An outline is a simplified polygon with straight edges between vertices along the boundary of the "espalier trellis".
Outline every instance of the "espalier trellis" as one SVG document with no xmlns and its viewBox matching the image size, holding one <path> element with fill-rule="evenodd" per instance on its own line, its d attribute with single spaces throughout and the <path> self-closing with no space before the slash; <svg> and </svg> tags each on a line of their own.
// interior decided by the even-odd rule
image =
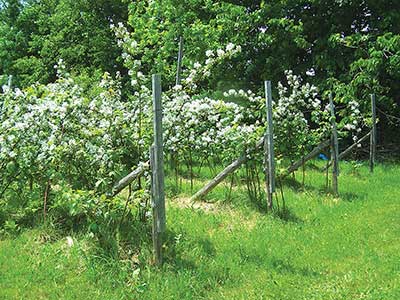
<svg viewBox="0 0 400 300">
<path fill-rule="evenodd" d="M 142 192 L 134 194 L 145 208 L 150 197 L 150 175 L 147 171 L 150 156 L 148 150 L 152 143 L 153 129 L 152 91 L 150 87 L 150 77 L 141 71 L 140 51 L 143 51 L 122 24 L 112 25 L 119 44 L 123 50 L 122 57 L 129 70 L 133 92 L 128 102 L 121 97 L 120 76 L 113 77 L 106 73 L 98 85 L 97 92 L 89 99 L 81 87 L 66 71 L 62 61 L 55 66 L 58 72 L 57 82 L 46 85 L 33 85 L 23 90 L 4 85 L 0 98 L 2 109 L 0 117 L 0 198 L 6 198 L 18 191 L 22 196 L 36 188 L 46 191 L 46 198 L 51 187 L 66 185 L 77 190 L 91 190 L 94 194 L 114 196 L 135 179 L 141 179 L 137 189 Z M 250 90 L 228 90 L 219 98 L 201 95 L 198 82 L 210 77 L 214 66 L 224 63 L 241 51 L 241 46 L 228 43 L 224 49 L 207 50 L 205 63 L 195 62 L 180 74 L 182 81 L 162 93 L 164 137 L 164 151 L 177 177 L 181 166 L 186 165 L 193 182 L 193 164 L 228 165 L 205 189 L 196 194 L 193 199 L 202 197 L 241 165 L 250 161 L 261 162 L 264 157 L 264 151 L 254 151 L 262 146 L 266 127 L 266 106 L 265 95 L 258 95 Z M 286 83 L 277 84 L 278 97 L 272 101 L 272 116 L 274 127 L 274 147 L 278 178 L 291 173 L 329 145 L 333 119 L 327 99 L 323 100 L 316 87 L 304 82 L 301 77 L 286 71 Z M 336 111 L 340 118 L 337 123 L 339 138 L 353 133 L 356 144 L 365 122 L 357 101 L 351 98 Z M 258 174 L 250 166 L 247 181 L 254 181 L 248 186 L 257 197 Z M 245 106 L 229 100 L 241 98 L 246 104 Z M 284 168 L 286 161 L 290 162 L 289 168 Z M 258 185 L 258 197 L 262 194 Z M 133 169 L 129 176 L 123 177 Z"/>
</svg>

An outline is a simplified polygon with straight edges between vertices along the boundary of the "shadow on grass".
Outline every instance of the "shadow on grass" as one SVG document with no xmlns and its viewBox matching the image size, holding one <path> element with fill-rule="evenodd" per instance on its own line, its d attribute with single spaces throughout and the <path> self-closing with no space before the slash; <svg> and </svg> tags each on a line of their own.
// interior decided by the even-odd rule
<svg viewBox="0 0 400 300">
<path fill-rule="evenodd" d="M 199 249 L 195 252 L 200 252 L 202 257 L 211 258 L 216 255 L 216 251 L 215 247 L 211 241 L 207 238 L 201 237 L 192 237 L 186 234 L 183 239 L 182 234 L 178 234 L 171 230 L 167 230 L 164 237 L 164 260 L 167 265 L 172 268 L 176 272 L 183 269 L 189 270 L 193 270 L 197 269 L 195 259 L 188 258 L 185 254 L 188 248 L 191 249 Z"/>
<path fill-rule="evenodd" d="M 143 266 L 154 265 L 153 252 L 152 229 L 150 222 L 144 223 L 138 220 L 127 220 L 117 233 L 109 233 L 102 238 L 98 237 L 97 249 L 94 249 L 95 253 L 94 257 L 103 261 L 116 263 L 120 261 L 127 262 L 135 268 L 145 268 Z M 195 270 L 197 267 L 194 259 L 184 254 L 188 246 L 192 248 L 197 248 L 203 257 L 213 257 L 216 251 L 214 246 L 211 241 L 205 238 L 183 238 L 181 234 L 169 229 L 163 234 L 162 254 L 164 265 L 176 272 L 180 270 Z"/>
<path fill-rule="evenodd" d="M 341 193 L 339 190 L 339 197 L 343 200 L 349 202 L 359 201 L 363 201 L 367 199 L 367 196 L 364 194 L 348 192 Z"/>
<path fill-rule="evenodd" d="M 315 164 L 311 162 L 312 163 L 308 162 L 306 166 L 307 169 L 321 172 L 324 172 L 325 171 L 324 167 L 325 169 L 326 165 L 322 166 L 322 167 Z"/>
<path fill-rule="evenodd" d="M 317 272 L 309 268 L 305 267 L 299 267 L 295 266 L 289 262 L 279 259 L 272 259 L 272 263 L 271 264 L 274 269 L 279 273 L 285 274 L 290 273 L 288 274 L 300 275 L 306 277 L 316 277 L 321 275 Z"/>
<path fill-rule="evenodd" d="M 262 268 L 272 269 L 278 273 L 283 274 L 288 274 L 299 275 L 305 277 L 316 277 L 321 274 L 307 267 L 299 267 L 294 265 L 290 262 L 279 259 L 272 257 L 267 259 L 263 256 L 252 253 L 245 253 L 242 251 L 240 251 L 240 264 L 251 264 L 258 267 L 264 267 Z"/>
<path fill-rule="evenodd" d="M 284 207 L 286 208 L 275 208 L 272 213 L 273 216 L 285 222 L 290 223 L 295 223 L 299 224 L 304 223 L 304 221 L 293 213 L 288 207 Z"/>
<path fill-rule="evenodd" d="M 325 193 L 327 192 L 325 188 L 326 187 L 316 187 L 312 185 L 306 184 L 304 184 L 304 186 L 298 181 L 294 178 L 289 176 L 285 178 L 282 181 L 283 184 L 291 189 L 295 192 L 311 191 L 314 192 L 321 193 Z"/>
</svg>

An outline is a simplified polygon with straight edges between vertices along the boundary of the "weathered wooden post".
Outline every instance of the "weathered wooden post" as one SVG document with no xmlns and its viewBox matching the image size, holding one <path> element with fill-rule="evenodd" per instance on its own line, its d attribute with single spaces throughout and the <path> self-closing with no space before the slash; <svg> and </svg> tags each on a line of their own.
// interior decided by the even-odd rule
<svg viewBox="0 0 400 300">
<path fill-rule="evenodd" d="M 370 94 L 371 99 L 371 103 L 372 119 L 372 128 L 370 138 L 370 172 L 373 173 L 376 156 L 376 141 L 377 137 L 376 120 L 376 98 L 375 94 Z"/>
<path fill-rule="evenodd" d="M 181 71 L 182 67 L 183 51 L 183 38 L 181 35 L 179 42 L 179 48 L 178 57 L 177 66 L 176 81 L 176 85 L 179 85 L 181 82 Z"/>
<path fill-rule="evenodd" d="M 337 128 L 336 124 L 335 111 L 332 94 L 330 94 L 329 97 L 331 116 L 332 131 L 331 142 L 331 150 L 332 172 L 332 184 L 333 192 L 334 196 L 338 196 L 338 185 L 339 165 L 338 158 L 339 156 Z"/>
<path fill-rule="evenodd" d="M 181 36 L 179 40 L 179 46 L 177 62 L 176 81 L 175 85 L 180 85 L 181 83 L 182 60 L 183 58 L 183 37 Z M 178 188 L 178 176 L 177 159 L 177 155 L 175 151 L 171 150 L 170 153 L 170 158 L 169 165 L 171 170 L 175 170 L 175 173 L 176 185 Z"/>
<path fill-rule="evenodd" d="M 265 152 L 264 161 L 265 179 L 267 199 L 267 206 L 269 210 L 273 210 L 273 200 L 272 196 L 275 191 L 275 174 L 274 155 L 273 132 L 272 107 L 272 100 L 271 81 L 265 81 L 266 104 L 267 120 L 267 126 L 264 141 L 264 150 Z"/>
<path fill-rule="evenodd" d="M 242 155 L 234 161 L 223 170 L 215 177 L 210 181 L 200 190 L 194 195 L 191 197 L 191 201 L 194 201 L 203 197 L 206 195 L 225 179 L 228 175 L 233 173 L 234 172 L 243 164 L 247 161 L 247 157 L 245 153 Z M 265 138 L 264 137 L 259 140 L 255 146 L 255 148 L 250 150 L 253 151 L 257 150 L 263 146 Z"/>
<path fill-rule="evenodd" d="M 12 84 L 13 75 L 9 75 L 8 82 L 8 86 L 11 90 Z"/>
<path fill-rule="evenodd" d="M 165 207 L 164 177 L 163 154 L 163 142 L 162 121 L 161 80 L 161 76 L 157 74 L 152 76 L 153 102 L 154 142 L 154 144 L 150 149 L 150 153 L 152 176 L 152 201 L 153 223 L 152 234 L 153 232 L 153 242 L 155 263 L 158 265 L 162 265 L 162 249 L 163 235 L 166 226 Z"/>
</svg>

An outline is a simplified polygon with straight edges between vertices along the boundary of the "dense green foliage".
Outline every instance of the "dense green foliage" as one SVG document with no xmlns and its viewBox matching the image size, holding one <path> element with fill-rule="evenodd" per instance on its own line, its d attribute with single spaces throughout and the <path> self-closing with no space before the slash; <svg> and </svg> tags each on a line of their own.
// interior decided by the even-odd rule
<svg viewBox="0 0 400 300">
<path fill-rule="evenodd" d="M 399 167 L 387 165 L 378 167 L 374 176 L 369 175 L 367 166 L 356 167 L 350 164 L 343 164 L 341 182 L 342 200 L 334 199 L 319 192 L 324 187 L 324 180 L 320 173 L 307 168 L 307 185 L 311 192 L 296 192 L 296 187 L 286 187 L 287 202 L 291 213 L 286 220 L 258 213 L 242 188 L 233 191 L 231 204 L 223 205 L 204 204 L 198 209 L 182 208 L 182 199 L 170 200 L 168 208 L 168 238 L 165 244 L 167 261 L 160 271 L 150 265 L 151 255 L 149 228 L 140 228 L 134 223 L 126 222 L 122 228 L 127 229 L 120 236 L 120 261 L 112 258 L 99 249 L 92 235 L 61 230 L 59 226 L 27 230 L 21 229 L 21 234 L 14 236 L 11 229 L 0 241 L 0 299 L 177 299 L 313 299 L 327 300 L 369 299 L 396 300 L 400 297 L 399 267 L 399 205 L 400 189 Z M 227 187 L 221 187 L 212 194 L 209 199 L 221 199 L 226 192 Z M 186 190 L 190 192 L 190 186 L 186 183 Z"/>
<path fill-rule="evenodd" d="M 273 0 L 269 1 L 151 0 L 132 1 L 124 0 L 0 0 L 0 298 L 102 298 L 106 297 L 157 299 L 242 299 L 246 298 L 319 299 L 397 299 L 398 251 L 395 219 L 398 215 L 398 167 L 381 164 L 375 177 L 368 177 L 366 168 L 356 163 L 343 163 L 340 178 L 340 198 L 331 198 L 328 177 L 322 178 L 322 163 L 315 161 L 308 170 L 303 167 L 301 179 L 283 177 L 289 164 L 296 160 L 302 161 L 306 153 L 331 136 L 332 121 L 336 121 L 341 147 L 354 142 L 353 159 L 361 159 L 359 138 L 371 130 L 369 93 L 377 93 L 380 145 L 399 140 L 393 128 L 398 129 L 400 62 L 400 4 L 393 0 Z M 164 245 L 166 264 L 157 273 L 151 268 L 150 226 L 151 173 L 148 169 L 149 151 L 153 138 L 151 73 L 162 72 L 164 152 L 168 200 L 168 231 Z M 277 189 L 269 213 L 265 214 L 264 151 L 253 151 L 266 133 L 265 78 L 273 82 L 273 114 Z M 204 210 L 196 211 L 184 208 L 187 197 L 239 156 L 246 157 L 246 163 L 206 197 L 219 204 L 197 204 Z M 140 165 L 145 170 L 119 196 L 113 195 L 115 183 Z M 183 68 L 179 84 L 175 82 L 178 41 L 182 36 L 184 41 Z M 10 249 L 21 244 L 35 250 L 27 254 L 23 247 L 13 261 Z M 335 112 L 331 115 L 328 93 L 332 93 Z M 169 201 L 178 194 L 179 201 Z M 67 246 L 60 238 L 67 236 Z M 376 187 L 391 186 L 383 191 Z"/>
<path fill-rule="evenodd" d="M 14 85 L 19 86 L 26 86 L 37 81 L 44 83 L 53 82 L 56 78 L 56 73 L 53 67 L 61 58 L 76 74 L 87 74 L 91 76 L 99 70 L 98 77 L 105 71 L 112 72 L 123 69 L 117 59 L 120 54 L 114 36 L 109 27 L 111 19 L 117 22 L 127 19 L 127 7 L 122 1 L 50 0 L 41 1 L 35 0 L 28 1 L 8 0 L 2 3 L 0 7 L 0 74 L 9 75 L 14 75 Z"/>
<path fill-rule="evenodd" d="M 99 77 L 105 71 L 112 73 L 119 71 L 124 75 L 127 71 L 119 57 L 121 53 L 117 45 L 109 24 L 128 23 L 138 44 L 137 58 L 141 60 L 143 73 L 163 72 L 165 86 L 171 86 L 175 81 L 177 45 L 180 36 L 184 37 L 185 45 L 184 68 L 188 67 L 191 61 L 204 61 L 206 49 L 216 50 L 231 42 L 242 47 L 241 55 L 236 56 L 229 64 L 222 64 L 213 69 L 212 75 L 201 83 L 201 88 L 226 91 L 232 88 L 261 89 L 263 79 L 270 79 L 275 83 L 284 80 L 284 70 L 293 70 L 295 74 L 310 75 L 309 80 L 323 91 L 335 91 L 337 101 L 347 103 L 351 98 L 362 102 L 362 111 L 369 112 L 369 93 L 378 93 L 378 109 L 397 115 L 400 91 L 397 83 L 400 77 L 400 13 L 400 2 L 392 0 L 376 1 L 335 0 L 257 1 L 223 1 L 219 2 L 202 0 L 179 1 L 175 0 L 155 1 L 141 1 L 33 0 L 27 1 L 3 0 L 0 9 L 0 75 L 14 75 L 14 83 L 18 86 L 26 86 L 37 81 L 44 83 L 53 82 L 56 78 L 53 66 L 61 57 L 71 71 L 90 82 L 90 78 Z M 399 120 L 381 114 L 381 141 L 397 140 L 390 132 Z M 123 94 L 130 94 L 130 85 L 124 85 Z"/>
<path fill-rule="evenodd" d="M 312 69 L 315 74 L 313 80 L 320 88 L 334 89 L 344 97 L 366 98 L 368 93 L 375 92 L 386 96 L 393 100 L 398 100 L 399 88 L 394 84 L 399 77 L 399 2 L 390 0 L 381 1 L 260 1 L 259 5 L 239 6 L 228 3 L 196 0 L 184 1 L 169 0 L 162 3 L 155 1 L 139 1 L 131 4 L 129 22 L 142 45 L 151 45 L 155 48 L 144 55 L 155 72 L 161 70 L 173 77 L 176 52 L 176 42 L 179 36 L 183 36 L 186 42 L 185 52 L 189 60 L 199 59 L 206 49 L 216 49 L 219 45 L 231 42 L 241 45 L 243 49 L 242 54 L 233 64 L 221 66 L 221 70 L 215 73 L 215 78 L 225 81 L 223 88 L 229 88 L 229 85 L 254 85 L 259 87 L 266 77 L 275 82 L 282 79 L 283 71 L 291 68 L 298 75 Z M 343 84 L 350 84 L 349 88 L 345 88 Z M 220 81 L 213 81 L 215 87 Z M 162 64 L 153 64 L 154 60 Z"/>
</svg>

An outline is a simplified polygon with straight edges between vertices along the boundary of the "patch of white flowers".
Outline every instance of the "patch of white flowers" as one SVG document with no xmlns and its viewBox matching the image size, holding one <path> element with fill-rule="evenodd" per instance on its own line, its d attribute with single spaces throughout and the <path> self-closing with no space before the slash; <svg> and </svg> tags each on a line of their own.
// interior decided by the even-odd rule
<svg viewBox="0 0 400 300">
<path fill-rule="evenodd" d="M 228 43 L 225 49 L 217 49 L 216 51 L 210 50 L 206 50 L 206 59 L 204 64 L 197 62 L 194 63 L 192 68 L 188 70 L 188 74 L 183 80 L 183 82 L 189 90 L 190 89 L 193 93 L 198 87 L 197 82 L 203 79 L 207 78 L 211 76 L 211 72 L 214 67 L 220 63 L 232 57 L 238 53 L 242 50 L 240 45 L 236 45 L 232 43 Z"/>
<path fill-rule="evenodd" d="M 164 107 L 164 116 L 165 136 L 169 138 L 165 142 L 166 149 L 175 152 L 186 152 L 189 150 L 204 157 L 213 157 L 217 156 L 223 159 L 231 159 L 248 146 L 252 146 L 254 139 L 260 134 L 261 125 L 251 114 L 255 106 L 244 107 L 240 105 L 220 99 L 213 99 L 209 97 L 191 97 L 183 91 L 173 92 L 169 97 L 165 96 Z"/>
<path fill-rule="evenodd" d="M 138 108 L 133 103 L 122 101 L 118 82 L 112 79 L 109 74 L 105 74 L 99 85 L 100 91 L 97 95 L 90 99 L 86 97 L 82 88 L 71 78 L 60 77 L 57 82 L 47 85 L 34 85 L 22 92 L 18 89 L 10 90 L 0 95 L 0 100 L 3 104 L 0 119 L 0 165 L 3 175 L 0 180 L 0 188 L 7 185 L 18 176 L 45 180 L 58 178 L 71 179 L 72 184 L 81 184 L 80 188 L 100 188 L 110 185 L 136 163 L 147 158 L 140 150 L 139 144 L 148 144 L 146 135 L 140 133 Z M 141 108 L 142 113 L 150 114 L 150 108 L 144 104 Z"/>
<path fill-rule="evenodd" d="M 0 96 L 0 173 L 0 189 L 6 188 L 13 180 L 34 178 L 42 182 L 61 178 L 80 188 L 104 190 L 137 165 L 148 160 L 148 150 L 152 140 L 152 115 L 150 79 L 141 69 L 142 63 L 137 58 L 138 44 L 122 24 L 112 25 L 123 52 L 122 56 L 129 71 L 132 87 L 132 94 L 128 100 L 122 98 L 119 73 L 115 79 L 106 73 L 98 86 L 98 92 L 89 99 L 81 87 L 70 77 L 65 75 L 65 68 L 61 60 L 56 66 L 59 78 L 55 83 L 44 85 L 34 85 L 22 91 L 5 86 Z M 163 93 L 165 148 L 166 153 L 175 153 L 177 157 L 187 157 L 189 153 L 198 157 L 217 158 L 229 161 L 253 146 L 265 134 L 265 96 L 260 96 L 252 91 L 230 89 L 218 98 L 196 95 L 197 83 L 210 75 L 213 67 L 241 51 L 240 46 L 229 43 L 224 48 L 206 51 L 205 63 L 196 62 L 187 71 L 181 85 L 177 85 Z M 274 129 L 277 153 L 292 158 L 303 153 L 304 149 L 317 143 L 330 134 L 330 115 L 315 86 L 305 83 L 291 71 L 286 71 L 286 84 L 278 83 L 278 98 L 273 100 Z M 361 114 L 358 102 L 351 100 L 342 109 L 339 129 L 355 132 L 360 132 Z M 242 100 L 241 105 L 234 101 L 238 98 Z"/>
</svg>

